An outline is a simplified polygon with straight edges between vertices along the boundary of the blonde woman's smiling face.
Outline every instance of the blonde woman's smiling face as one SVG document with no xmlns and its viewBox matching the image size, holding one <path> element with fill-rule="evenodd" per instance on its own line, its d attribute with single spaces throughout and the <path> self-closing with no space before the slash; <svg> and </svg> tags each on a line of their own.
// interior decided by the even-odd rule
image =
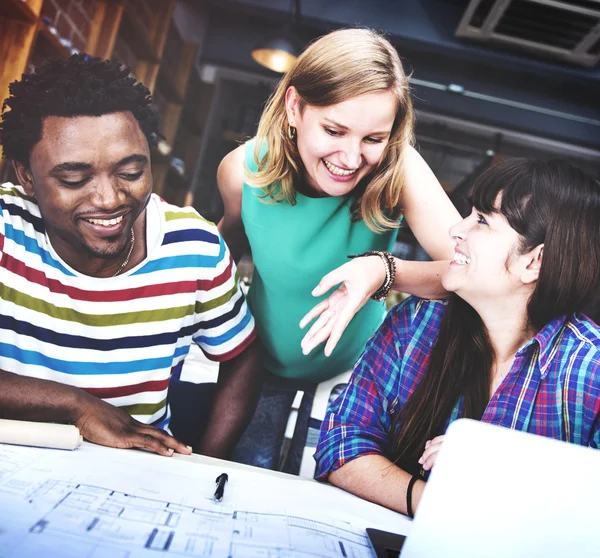
<svg viewBox="0 0 600 558">
<path fill-rule="evenodd" d="M 299 98 L 295 88 L 290 87 L 286 95 L 286 106 L 289 124 L 297 129 L 297 146 L 303 165 L 303 177 L 309 190 L 318 196 L 341 196 L 351 191 L 378 165 L 389 141 L 397 110 L 396 96 L 390 91 L 362 95 L 328 107 L 317 107 L 306 105 L 300 110 Z"/>
</svg>

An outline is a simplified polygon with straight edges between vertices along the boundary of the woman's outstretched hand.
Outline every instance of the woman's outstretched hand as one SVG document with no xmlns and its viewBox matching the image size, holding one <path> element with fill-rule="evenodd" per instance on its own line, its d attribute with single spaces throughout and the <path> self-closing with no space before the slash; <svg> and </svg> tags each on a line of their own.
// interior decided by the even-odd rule
<svg viewBox="0 0 600 558">
<path fill-rule="evenodd" d="M 318 304 L 305 315 L 300 322 L 301 329 L 313 320 L 316 320 L 306 334 L 301 343 L 302 350 L 305 355 L 310 353 L 317 345 L 327 341 L 324 351 L 325 356 L 330 356 L 350 321 L 382 284 L 386 276 L 385 265 L 379 256 L 375 255 L 356 258 L 346 263 L 324 276 L 317 287 L 312 292 L 312 296 L 321 296 L 335 286 L 341 284 L 330 296 Z"/>
</svg>

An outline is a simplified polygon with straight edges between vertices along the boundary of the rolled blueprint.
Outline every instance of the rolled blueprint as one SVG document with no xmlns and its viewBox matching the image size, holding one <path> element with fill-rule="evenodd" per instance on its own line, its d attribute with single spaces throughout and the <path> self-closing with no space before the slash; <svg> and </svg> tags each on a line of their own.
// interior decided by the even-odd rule
<svg viewBox="0 0 600 558">
<path fill-rule="evenodd" d="M 16 420 L 0 419 L 0 443 L 51 448 L 73 450 L 80 446 L 83 440 L 79 430 L 76 426 L 70 425 L 24 421 Z"/>
</svg>

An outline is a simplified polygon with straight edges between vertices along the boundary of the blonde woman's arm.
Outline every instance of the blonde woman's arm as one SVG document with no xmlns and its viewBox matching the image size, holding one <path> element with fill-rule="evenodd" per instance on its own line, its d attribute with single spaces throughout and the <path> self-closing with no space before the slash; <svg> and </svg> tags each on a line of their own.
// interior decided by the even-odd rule
<svg viewBox="0 0 600 558">
<path fill-rule="evenodd" d="M 449 235 L 449 228 L 462 219 L 428 165 L 413 147 L 409 147 L 405 155 L 405 173 L 406 179 L 402 199 L 404 217 L 418 241 L 435 261 L 430 262 L 408 261 L 395 258 L 396 270 L 393 289 L 423 298 L 440 298 L 446 294 L 441 283 L 441 278 L 453 256 L 454 244 Z M 325 355 L 330 355 L 350 321 L 382 284 L 385 279 L 385 266 L 379 255 L 354 259 L 326 275 L 312 292 L 313 296 L 321 296 L 337 285 L 342 284 L 329 297 L 314 307 L 300 322 L 301 329 L 316 319 L 302 341 L 302 351 L 307 355 L 318 345 L 326 341 Z"/>
<path fill-rule="evenodd" d="M 242 194 L 244 179 L 245 153 L 245 145 L 241 145 L 224 157 L 217 170 L 217 182 L 224 206 L 224 215 L 218 224 L 218 228 L 231 253 L 236 264 L 249 247 L 241 216 Z"/>
<path fill-rule="evenodd" d="M 442 187 L 430 168 L 421 156 L 413 147 L 408 147 L 404 157 L 405 183 L 402 195 L 402 206 L 404 218 L 418 241 L 433 260 L 452 260 L 454 249 L 454 244 L 449 235 L 449 228 L 461 220 L 460 215 L 444 191 Z"/>
</svg>

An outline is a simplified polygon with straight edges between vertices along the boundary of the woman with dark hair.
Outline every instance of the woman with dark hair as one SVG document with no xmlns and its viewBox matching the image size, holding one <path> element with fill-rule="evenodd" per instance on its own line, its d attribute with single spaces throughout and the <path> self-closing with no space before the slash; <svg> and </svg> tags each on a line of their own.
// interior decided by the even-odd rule
<svg viewBox="0 0 600 558">
<path fill-rule="evenodd" d="M 600 445 L 600 328 L 580 311 L 596 297 L 600 268 L 600 184 L 576 168 L 558 161 L 543 162 L 511 159 L 487 170 L 472 188 L 473 213 L 449 230 L 456 245 L 454 258 L 441 283 L 452 294 L 447 302 L 410 298 L 390 311 L 383 325 L 369 341 L 344 392 L 334 401 L 323 422 L 316 455 L 317 477 L 380 504 L 412 516 L 426 484 L 422 479 L 432 467 L 450 422 L 465 417 L 595 448 Z"/>
</svg>

